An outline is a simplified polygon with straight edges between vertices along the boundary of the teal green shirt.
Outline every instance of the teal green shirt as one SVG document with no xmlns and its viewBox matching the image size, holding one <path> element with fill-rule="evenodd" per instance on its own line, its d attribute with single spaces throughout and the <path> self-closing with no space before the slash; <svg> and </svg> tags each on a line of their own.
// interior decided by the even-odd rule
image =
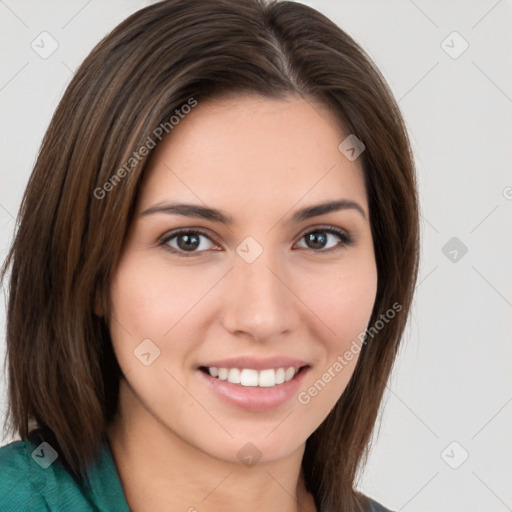
<svg viewBox="0 0 512 512">
<path fill-rule="evenodd" d="M 48 444 L 43 444 L 35 436 L 32 440 L 16 441 L 0 448 L 0 512 L 130 512 L 115 464 L 109 442 L 105 441 L 97 458 L 89 467 L 87 471 L 88 479 L 81 485 L 77 482 L 59 461 L 58 456 Z M 392 512 L 376 502 L 368 498 L 367 507 L 368 512 Z"/>
<path fill-rule="evenodd" d="M 49 445 L 36 444 L 29 440 L 13 442 L 0 448 L 0 512 L 83 512 L 87 511 L 118 512 L 130 512 L 108 441 L 104 443 L 98 457 L 87 469 L 88 478 L 81 486 L 70 474 L 59 461 L 58 457 Z"/>
</svg>

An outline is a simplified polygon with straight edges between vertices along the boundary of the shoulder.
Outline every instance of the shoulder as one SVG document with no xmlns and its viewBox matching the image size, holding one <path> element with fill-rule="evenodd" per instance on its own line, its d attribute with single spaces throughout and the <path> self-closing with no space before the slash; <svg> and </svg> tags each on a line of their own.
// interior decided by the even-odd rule
<svg viewBox="0 0 512 512">
<path fill-rule="evenodd" d="M 34 448 L 29 440 L 26 441 L 15 441 L 0 448 L 0 472 L 3 476 L 0 480 L 0 501 L 2 504 L 2 510 L 8 511 L 36 509 L 45 505 L 34 484 L 34 480 L 30 461 L 32 452 Z"/>
<path fill-rule="evenodd" d="M 13 512 L 23 510 L 34 512 L 60 512 L 66 510 L 81 512 L 96 510 L 128 511 L 122 490 L 115 477 L 114 470 L 106 452 L 102 451 L 98 459 L 90 468 L 89 478 L 81 482 L 77 481 L 61 462 L 58 452 L 35 431 L 26 439 L 15 441 L 0 448 L 0 500 L 2 512 Z"/>
<path fill-rule="evenodd" d="M 365 496 L 364 498 L 365 500 L 365 512 L 392 512 L 392 511 L 376 501 L 370 498 Z"/>
<path fill-rule="evenodd" d="M 80 481 L 69 472 L 59 458 L 59 454 L 36 429 L 29 435 L 29 439 L 15 441 L 0 448 L 0 512 L 13 512 L 23 510 L 34 512 L 59 512 L 70 510 L 81 512 L 104 510 L 115 512 L 130 512 L 110 449 L 108 442 L 104 442 L 97 457 L 87 469 L 87 478 Z"/>
</svg>

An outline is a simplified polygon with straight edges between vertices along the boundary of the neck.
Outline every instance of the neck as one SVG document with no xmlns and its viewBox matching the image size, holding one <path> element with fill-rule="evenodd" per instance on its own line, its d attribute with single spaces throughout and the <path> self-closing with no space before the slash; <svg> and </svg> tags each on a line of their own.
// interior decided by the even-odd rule
<svg viewBox="0 0 512 512">
<path fill-rule="evenodd" d="M 263 463 L 259 462 L 251 466 L 217 459 L 202 451 L 177 435 L 151 415 L 145 408 L 131 405 L 121 398 L 130 392 L 125 389 L 120 395 L 119 413 L 115 421 L 108 427 L 107 432 L 114 459 L 130 510 L 134 512 L 141 512 L 159 510 L 173 512 L 204 512 L 235 509 L 247 512 L 260 512 L 264 510 L 270 512 L 316 512 L 313 497 L 306 491 L 301 472 L 301 463 L 305 445 L 301 445 L 297 450 L 283 459 Z M 130 418 L 129 424 L 124 418 Z"/>
</svg>

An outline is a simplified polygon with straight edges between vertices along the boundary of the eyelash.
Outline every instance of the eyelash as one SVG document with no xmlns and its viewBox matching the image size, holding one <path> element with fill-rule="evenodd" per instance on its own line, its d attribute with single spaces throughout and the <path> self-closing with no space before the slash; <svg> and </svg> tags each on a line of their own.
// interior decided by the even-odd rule
<svg viewBox="0 0 512 512">
<path fill-rule="evenodd" d="M 343 249 L 347 246 L 353 245 L 354 241 L 353 237 L 345 231 L 333 226 L 322 226 L 305 231 L 299 238 L 299 240 L 303 239 L 306 235 L 317 232 L 324 233 L 328 233 L 337 236 L 340 240 L 339 244 L 326 250 L 318 249 L 318 250 L 306 248 L 306 249 L 315 253 L 332 253 Z M 181 234 L 196 234 L 201 235 L 207 238 L 216 245 L 219 245 L 212 239 L 210 235 L 201 229 L 191 228 L 181 228 L 165 235 L 159 240 L 158 245 L 162 247 L 166 250 L 181 257 L 190 257 L 199 255 L 207 251 L 194 251 L 187 253 L 186 251 L 178 250 L 168 245 L 169 242 Z"/>
</svg>

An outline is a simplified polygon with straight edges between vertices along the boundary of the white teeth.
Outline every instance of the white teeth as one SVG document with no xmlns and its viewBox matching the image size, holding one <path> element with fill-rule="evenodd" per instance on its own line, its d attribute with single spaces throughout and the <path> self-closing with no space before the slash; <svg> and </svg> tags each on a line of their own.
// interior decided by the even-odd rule
<svg viewBox="0 0 512 512">
<path fill-rule="evenodd" d="M 271 369 L 266 369 L 268 370 L 263 370 L 259 372 L 259 376 L 258 385 L 261 387 L 271 387 L 275 385 L 275 370 Z"/>
<path fill-rule="evenodd" d="M 294 377 L 295 373 L 295 368 L 291 367 L 290 367 L 286 370 L 285 375 L 285 380 L 288 381 L 292 379 Z"/>
<path fill-rule="evenodd" d="M 233 368 L 229 370 L 229 371 L 227 380 L 231 383 L 240 383 L 241 381 L 241 374 L 240 370 L 236 368 Z"/>
<path fill-rule="evenodd" d="M 244 369 L 241 371 L 240 378 L 240 384 L 243 386 L 258 386 L 258 371 L 254 369 Z"/>
<path fill-rule="evenodd" d="M 226 380 L 231 383 L 249 387 L 273 387 L 284 383 L 291 380 L 299 370 L 293 367 L 273 369 L 265 369 L 260 371 L 253 369 L 223 368 L 209 367 L 208 371 L 211 376 L 222 380 Z"/>
</svg>

